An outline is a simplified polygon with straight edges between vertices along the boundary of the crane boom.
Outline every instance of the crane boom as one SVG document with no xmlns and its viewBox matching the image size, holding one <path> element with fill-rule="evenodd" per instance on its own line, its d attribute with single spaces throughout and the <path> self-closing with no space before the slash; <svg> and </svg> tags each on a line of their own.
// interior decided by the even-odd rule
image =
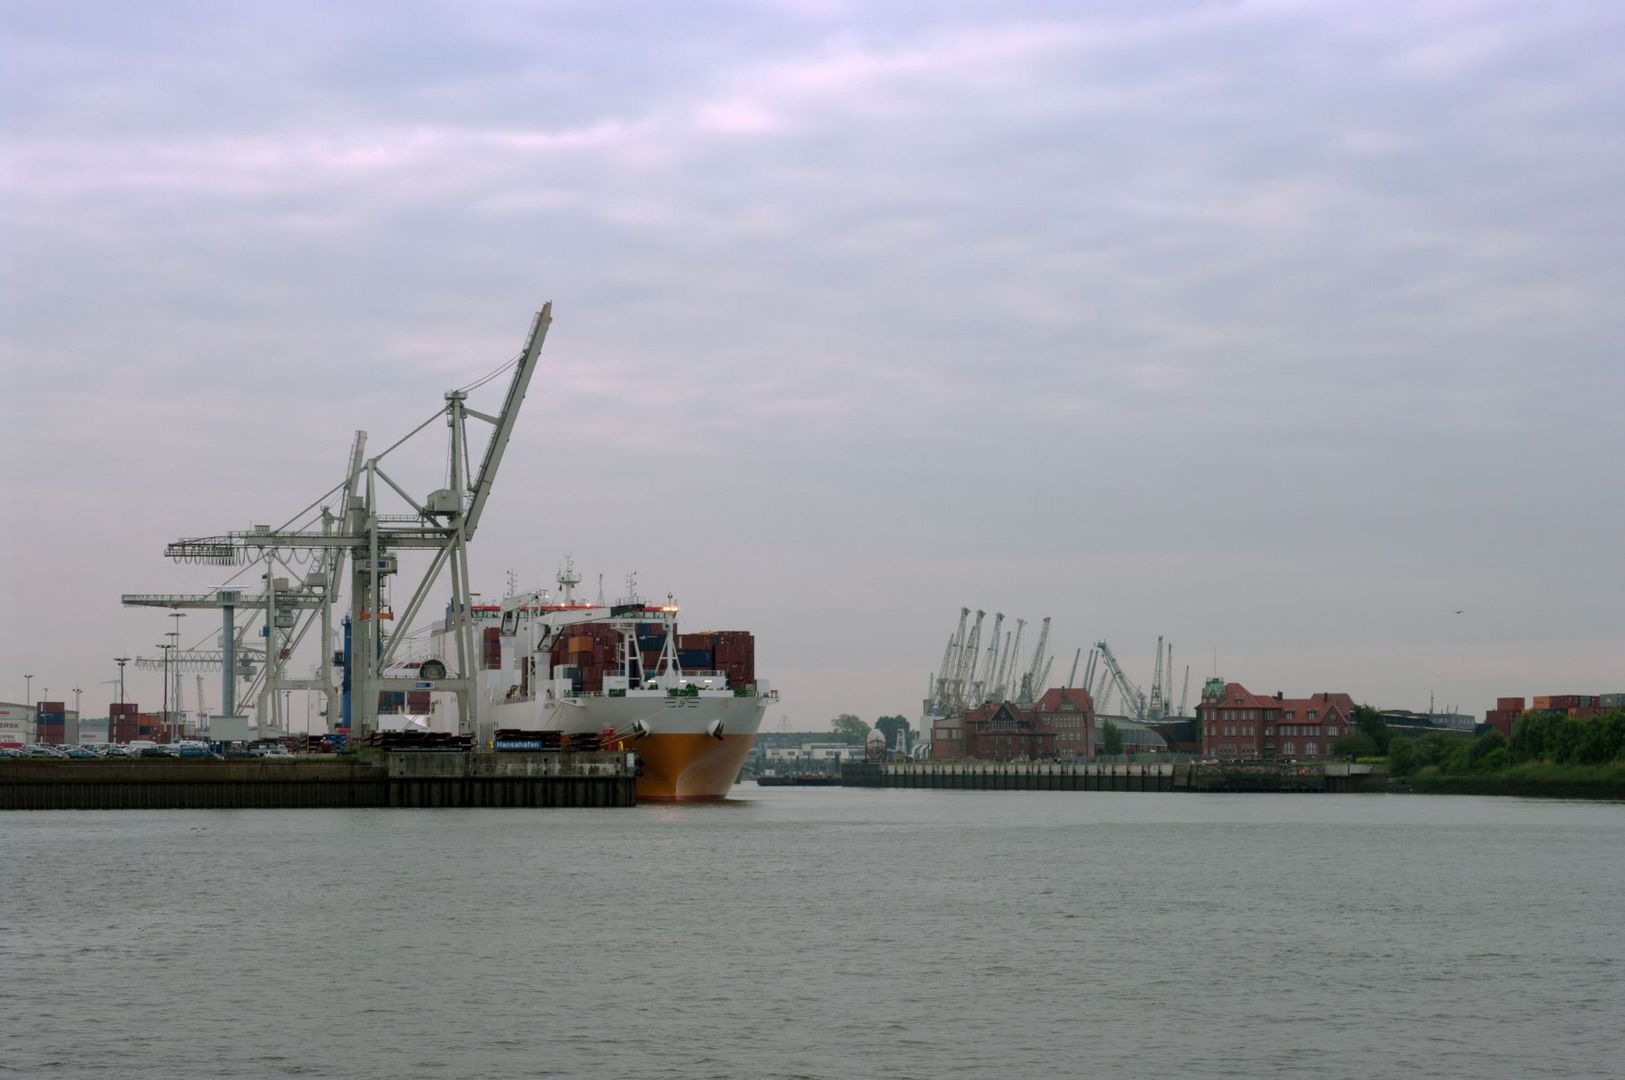
<svg viewBox="0 0 1625 1080">
<path fill-rule="evenodd" d="M 465 540 L 472 539 L 476 531 L 493 483 L 518 417 L 519 408 L 535 370 L 537 359 L 551 322 L 551 301 L 547 301 L 535 317 L 486 449 L 478 475 L 471 481 L 472 500 L 464 517 L 462 533 Z"/>
<path fill-rule="evenodd" d="M 1116 686 L 1125 706 L 1132 714 L 1134 719 L 1142 723 L 1146 721 L 1147 705 L 1145 695 L 1126 677 L 1105 639 L 1095 644 L 1106 664 L 1112 681 Z"/>
</svg>

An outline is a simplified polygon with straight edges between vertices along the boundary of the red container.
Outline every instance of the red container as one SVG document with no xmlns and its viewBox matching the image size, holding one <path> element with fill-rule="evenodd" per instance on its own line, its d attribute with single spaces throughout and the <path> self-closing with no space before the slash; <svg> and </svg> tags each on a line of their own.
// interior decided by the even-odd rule
<svg viewBox="0 0 1625 1080">
<path fill-rule="evenodd" d="M 1497 710 L 1515 710 L 1521 712 L 1525 709 L 1525 699 L 1522 697 L 1501 697 L 1497 699 Z"/>
</svg>

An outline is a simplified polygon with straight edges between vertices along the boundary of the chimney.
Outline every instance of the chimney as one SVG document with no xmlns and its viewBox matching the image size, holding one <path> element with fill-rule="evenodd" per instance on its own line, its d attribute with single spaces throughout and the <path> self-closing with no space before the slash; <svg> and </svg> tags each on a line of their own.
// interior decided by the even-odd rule
<svg viewBox="0 0 1625 1080">
<path fill-rule="evenodd" d="M 1279 701 L 1283 700 L 1284 696 L 1283 692 L 1278 690 L 1275 694 L 1275 700 Z"/>
</svg>

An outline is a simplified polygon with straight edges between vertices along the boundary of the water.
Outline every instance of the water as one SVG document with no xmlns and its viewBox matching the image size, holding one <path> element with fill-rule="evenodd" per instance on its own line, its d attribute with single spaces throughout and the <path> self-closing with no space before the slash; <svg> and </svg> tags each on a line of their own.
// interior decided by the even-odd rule
<svg viewBox="0 0 1625 1080">
<path fill-rule="evenodd" d="M 743 784 L 730 804 L 598 811 L 263 811 L 12 813 L 0 819 L 0 1076 L 229 1077 L 1056 1077 L 1618 1077 L 1619 1018 L 1625 1017 L 1625 947 L 1617 916 L 1625 887 L 1625 805 L 1410 796 L 1232 796 L 761 789 Z"/>
</svg>

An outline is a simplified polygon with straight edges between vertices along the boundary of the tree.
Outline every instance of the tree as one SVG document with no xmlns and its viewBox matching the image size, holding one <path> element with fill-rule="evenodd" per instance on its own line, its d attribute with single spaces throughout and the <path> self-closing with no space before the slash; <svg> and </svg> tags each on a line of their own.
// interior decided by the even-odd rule
<svg viewBox="0 0 1625 1080">
<path fill-rule="evenodd" d="M 898 751 L 906 751 L 906 736 L 912 731 L 908 720 L 899 714 L 894 716 L 881 716 L 876 721 L 874 727 L 886 736 L 888 747 Z"/>
<path fill-rule="evenodd" d="M 1392 735 L 1378 710 L 1366 705 L 1355 706 L 1353 717 L 1356 731 L 1371 740 L 1377 754 L 1387 754 Z"/>
<path fill-rule="evenodd" d="M 1491 729 L 1476 737 L 1473 742 L 1469 756 L 1472 771 L 1479 773 L 1495 772 L 1505 767 L 1510 758 L 1506 738 L 1498 731 Z"/>
<path fill-rule="evenodd" d="M 1103 753 L 1109 756 L 1116 756 L 1123 753 L 1124 743 L 1122 733 L 1116 724 L 1110 719 L 1103 719 L 1101 726 L 1101 739 Z"/>
<path fill-rule="evenodd" d="M 1390 773 L 1394 776 L 1408 776 L 1418 768 L 1412 739 L 1396 737 L 1390 741 L 1387 754 Z"/>
<path fill-rule="evenodd" d="M 1538 761 L 1548 756 L 1553 716 L 1545 712 L 1526 712 L 1515 721 L 1510 748 L 1512 758 L 1515 762 Z"/>
<path fill-rule="evenodd" d="M 1370 756 L 1379 756 L 1381 752 L 1376 742 L 1365 731 L 1355 730 L 1333 741 L 1331 749 L 1334 755 L 1359 757 Z"/>
<path fill-rule="evenodd" d="M 836 739 L 844 742 L 861 744 L 869 731 L 869 725 L 854 714 L 839 714 L 831 723 L 831 727 Z"/>
</svg>

